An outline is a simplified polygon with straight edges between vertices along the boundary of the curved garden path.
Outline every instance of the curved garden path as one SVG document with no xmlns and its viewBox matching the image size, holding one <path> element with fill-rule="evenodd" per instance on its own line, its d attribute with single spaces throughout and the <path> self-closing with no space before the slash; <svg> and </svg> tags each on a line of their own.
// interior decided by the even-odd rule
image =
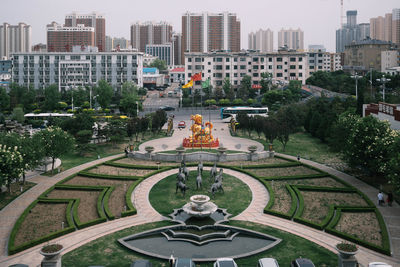
<svg viewBox="0 0 400 267">
<path fill-rule="evenodd" d="M 160 173 L 148 178 L 136 187 L 132 194 L 132 198 L 137 209 L 137 215 L 111 221 L 80 230 L 58 238 L 51 241 L 60 243 L 67 249 L 62 253 L 66 253 L 93 240 L 103 236 L 131 226 L 163 220 L 164 218 L 151 207 L 148 197 L 151 189 L 158 181 L 172 174 L 176 173 L 176 169 Z M 225 168 L 224 173 L 232 175 L 240 179 L 249 186 L 252 192 L 252 200 L 249 206 L 240 214 L 233 218 L 239 220 L 249 221 L 270 226 L 301 236 L 314 242 L 336 253 L 335 246 L 341 239 L 298 223 L 288 220 L 269 215 L 264 214 L 263 210 L 269 199 L 268 193 L 264 186 L 255 179 L 245 174 L 231 170 Z M 6 216 L 12 216 L 16 219 L 4 220 L 8 227 L 3 227 L 1 232 L 3 245 L 10 232 L 15 221 L 26 207 L 44 191 L 49 187 L 64 178 L 76 172 L 103 161 L 109 160 L 118 156 L 115 156 L 99 160 L 76 167 L 51 178 L 47 177 L 38 177 L 46 180 L 33 187 L 35 190 L 34 195 L 32 189 L 22 195 L 0 212 L 0 218 L 9 218 Z M 39 245 L 12 256 L 7 257 L 6 251 L 6 247 L 2 247 L 0 262 L 0 266 L 7 266 L 17 263 L 23 263 L 33 266 L 39 265 L 43 257 L 38 253 L 42 245 Z M 400 266 L 400 259 L 386 256 L 364 248 L 360 248 L 357 258 L 361 266 L 368 266 L 368 262 L 375 261 L 383 261 L 395 266 Z M 338 172 L 330 168 L 320 168 L 328 172 Z M 13 212 L 13 207 L 18 207 L 21 212 Z M 342 178 L 342 176 L 335 173 L 338 177 Z M 318 167 L 323 165 L 315 163 Z M 308 164 L 312 163 L 307 161 Z"/>
</svg>

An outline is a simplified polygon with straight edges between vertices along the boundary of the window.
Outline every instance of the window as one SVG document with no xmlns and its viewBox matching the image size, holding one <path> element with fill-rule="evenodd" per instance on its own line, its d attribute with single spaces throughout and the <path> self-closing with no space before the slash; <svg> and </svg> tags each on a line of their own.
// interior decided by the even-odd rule
<svg viewBox="0 0 400 267">
<path fill-rule="evenodd" d="M 318 63 L 322 63 L 323 61 L 322 60 L 318 60 Z"/>
<path fill-rule="evenodd" d="M 268 61 L 271 62 L 272 62 L 272 58 L 270 57 Z"/>
<path fill-rule="evenodd" d="M 272 69 L 272 65 L 270 65 L 269 64 L 268 69 Z"/>
<path fill-rule="evenodd" d="M 318 69 L 322 69 L 322 66 L 318 66 Z"/>
<path fill-rule="evenodd" d="M 240 65 L 240 69 L 242 70 L 246 69 L 246 65 Z"/>
<path fill-rule="evenodd" d="M 201 62 L 202 61 L 201 58 L 195 58 L 195 62 Z"/>
<path fill-rule="evenodd" d="M 237 62 L 239 60 L 236 58 L 234 58 L 234 62 Z"/>
<path fill-rule="evenodd" d="M 296 77 L 296 73 L 290 73 L 290 77 Z"/>
<path fill-rule="evenodd" d="M 234 68 L 234 70 L 237 70 L 237 67 L 239 66 L 235 65 Z"/>
<path fill-rule="evenodd" d="M 264 65 L 261 65 L 261 69 L 264 69 Z"/>
<path fill-rule="evenodd" d="M 281 73 L 277 73 L 277 77 L 283 77 L 283 74 Z"/>
<path fill-rule="evenodd" d="M 230 66 L 228 65 L 227 64 L 225 69 L 227 70 L 230 70 Z"/>
<path fill-rule="evenodd" d="M 302 65 L 299 65 L 299 69 L 302 69 Z"/>
<path fill-rule="evenodd" d="M 253 65 L 253 69 L 256 70 L 260 69 L 259 68 L 259 66 L 257 65 Z"/>
<path fill-rule="evenodd" d="M 277 60 L 277 62 L 282 62 L 282 58 L 280 57 L 278 57 Z"/>
<path fill-rule="evenodd" d="M 316 61 L 312 60 L 309 60 L 309 63 L 314 63 Z"/>
<path fill-rule="evenodd" d="M 282 65 L 277 65 L 277 69 L 282 69 Z"/>
<path fill-rule="evenodd" d="M 237 77 L 239 75 L 236 73 L 234 73 L 234 77 Z"/>
<path fill-rule="evenodd" d="M 234 81 L 234 85 L 237 85 L 238 83 L 238 81 Z"/>
<path fill-rule="evenodd" d="M 230 74 L 228 73 L 226 73 L 225 77 L 229 78 L 230 76 Z"/>
<path fill-rule="evenodd" d="M 240 58 L 241 63 L 242 62 L 246 61 L 246 58 Z"/>
<path fill-rule="evenodd" d="M 201 70 L 202 69 L 202 65 L 195 65 L 195 69 L 197 70 Z"/>
<path fill-rule="evenodd" d="M 296 65 L 290 65 L 290 69 L 296 69 Z"/>
<path fill-rule="evenodd" d="M 311 66 L 308 68 L 313 69 L 314 69 L 314 66 Z"/>
<path fill-rule="evenodd" d="M 302 73 L 299 73 L 299 77 L 302 77 Z M 312 74 L 312 72 L 309 73 Z"/>
<path fill-rule="evenodd" d="M 217 59 L 216 57 L 216 62 L 222 62 L 223 58 L 218 57 Z"/>
<path fill-rule="evenodd" d="M 244 73 L 240 73 L 240 77 L 243 77 L 247 74 Z"/>
<path fill-rule="evenodd" d="M 190 65 L 188 65 L 188 70 L 191 70 L 192 68 L 192 66 Z"/>
<path fill-rule="evenodd" d="M 259 77 L 259 74 L 257 73 L 253 73 L 253 77 Z"/>
<path fill-rule="evenodd" d="M 300 57 L 299 57 L 298 61 L 301 62 L 302 62 L 302 59 L 304 58 Z"/>
<path fill-rule="evenodd" d="M 258 62 L 258 57 L 254 57 L 253 60 L 253 62 Z"/>
<path fill-rule="evenodd" d="M 216 76 L 214 77 L 221 78 L 222 78 L 222 73 L 216 73 Z"/>
<path fill-rule="evenodd" d="M 230 58 L 226 58 L 226 62 L 230 62 Z"/>
<path fill-rule="evenodd" d="M 296 62 L 296 58 L 295 57 L 291 57 L 290 60 L 290 62 Z"/>
<path fill-rule="evenodd" d="M 222 86 L 222 81 L 216 81 L 216 85 L 218 86 Z"/>
<path fill-rule="evenodd" d="M 208 62 L 208 65 L 211 65 L 211 62 Z"/>
<path fill-rule="evenodd" d="M 215 68 L 216 66 L 216 70 L 222 70 L 222 65 L 216 65 Z"/>
</svg>

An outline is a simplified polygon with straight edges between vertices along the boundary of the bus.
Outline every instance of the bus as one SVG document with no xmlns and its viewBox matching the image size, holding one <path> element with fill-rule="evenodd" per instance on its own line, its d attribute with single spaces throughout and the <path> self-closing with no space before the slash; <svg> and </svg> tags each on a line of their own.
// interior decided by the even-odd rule
<svg viewBox="0 0 400 267">
<path fill-rule="evenodd" d="M 261 116 L 265 117 L 268 116 L 268 107 L 229 107 L 225 108 L 221 108 L 221 119 L 225 122 L 230 122 L 232 116 L 235 120 L 237 114 L 242 111 L 243 112 L 250 116 Z"/>
</svg>

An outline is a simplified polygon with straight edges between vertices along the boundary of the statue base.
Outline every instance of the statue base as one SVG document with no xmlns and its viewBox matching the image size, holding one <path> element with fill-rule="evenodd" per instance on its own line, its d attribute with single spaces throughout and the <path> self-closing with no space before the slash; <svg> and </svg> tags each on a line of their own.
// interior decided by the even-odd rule
<svg viewBox="0 0 400 267">
<path fill-rule="evenodd" d="M 189 138 L 184 138 L 182 146 L 186 148 L 202 148 L 200 147 L 207 148 L 214 148 L 219 147 L 219 141 L 217 137 L 217 139 L 210 142 L 191 142 Z"/>
</svg>

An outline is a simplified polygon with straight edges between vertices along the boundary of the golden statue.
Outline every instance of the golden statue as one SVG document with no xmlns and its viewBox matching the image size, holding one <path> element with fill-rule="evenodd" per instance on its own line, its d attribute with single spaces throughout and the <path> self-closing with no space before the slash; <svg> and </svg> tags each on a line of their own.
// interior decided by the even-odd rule
<svg viewBox="0 0 400 267">
<path fill-rule="evenodd" d="M 201 115 L 199 114 L 195 114 L 197 115 L 191 115 L 191 119 L 193 122 L 192 126 L 190 128 L 191 132 L 192 130 L 192 134 L 189 138 L 185 138 L 183 144 L 184 147 L 217 147 L 219 144 L 218 139 L 214 140 L 212 133 L 213 124 L 209 121 L 203 124 L 202 119 L 203 119 Z"/>
</svg>

